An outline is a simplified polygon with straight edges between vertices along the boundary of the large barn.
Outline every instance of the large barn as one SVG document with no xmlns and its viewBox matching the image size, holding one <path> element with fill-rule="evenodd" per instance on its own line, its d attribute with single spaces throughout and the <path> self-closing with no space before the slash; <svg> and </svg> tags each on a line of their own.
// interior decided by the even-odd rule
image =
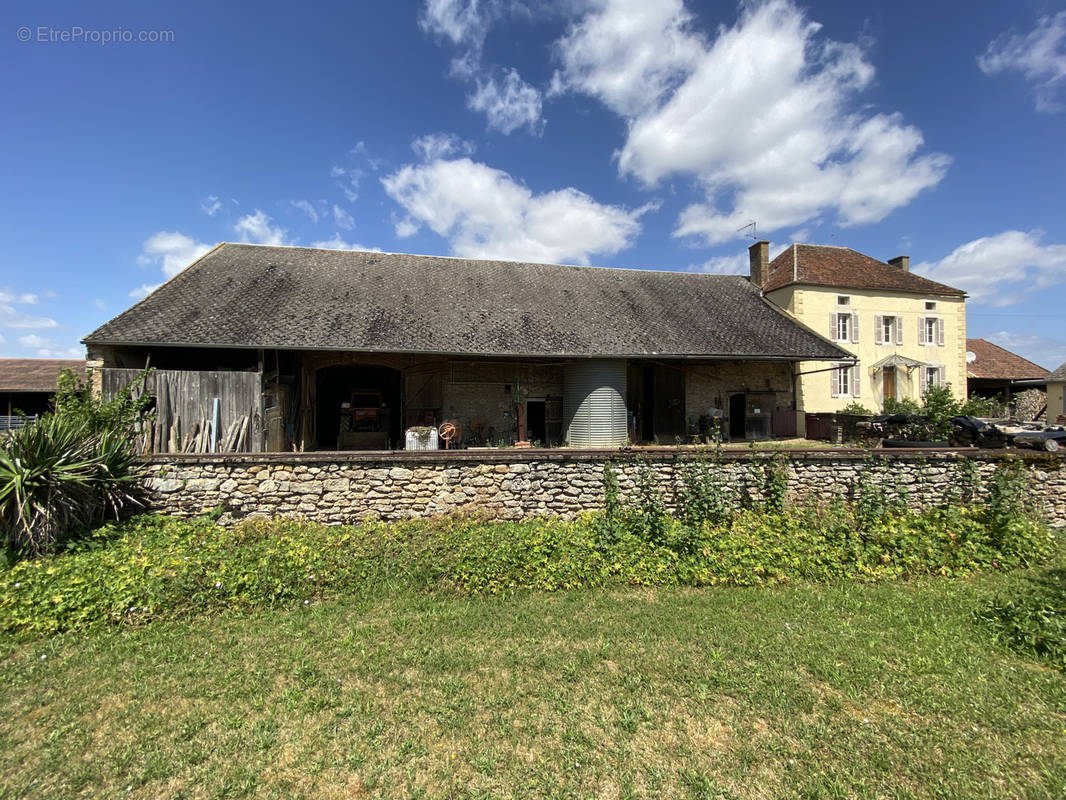
<svg viewBox="0 0 1066 800">
<path fill-rule="evenodd" d="M 599 447 L 641 442 L 667 444 L 685 441 L 716 415 L 731 438 L 760 438 L 797 433 L 795 378 L 801 361 L 853 361 L 851 355 L 767 302 L 747 277 L 461 259 L 432 256 L 223 243 L 84 340 L 102 390 L 113 391 L 150 365 L 154 370 L 146 388 L 156 396 L 158 413 L 153 445 L 156 451 L 203 449 L 206 429 L 211 429 L 212 448 L 245 450 L 380 449 L 403 448 L 406 429 L 453 423 L 458 432 L 453 446 L 487 446 L 525 441 L 542 446 Z"/>
</svg>

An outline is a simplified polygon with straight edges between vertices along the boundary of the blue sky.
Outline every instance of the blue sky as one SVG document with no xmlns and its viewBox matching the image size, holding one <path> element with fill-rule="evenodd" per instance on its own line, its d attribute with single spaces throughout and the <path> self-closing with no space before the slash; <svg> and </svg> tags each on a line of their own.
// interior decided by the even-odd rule
<svg viewBox="0 0 1066 800">
<path fill-rule="evenodd" d="M 15 2 L 0 9 L 0 165 L 0 229 L 7 248 L 0 265 L 0 353 L 10 356 L 80 356 L 79 339 L 220 241 L 247 241 L 661 269 L 746 272 L 749 220 L 778 250 L 794 240 L 848 246 L 884 260 L 908 253 L 914 270 L 970 292 L 969 335 L 988 338 L 1053 369 L 1066 358 L 1066 3 L 1035 0 L 1010 3 L 686 2 L 679 0 L 426 0 L 422 2 L 274 3 Z"/>
</svg>

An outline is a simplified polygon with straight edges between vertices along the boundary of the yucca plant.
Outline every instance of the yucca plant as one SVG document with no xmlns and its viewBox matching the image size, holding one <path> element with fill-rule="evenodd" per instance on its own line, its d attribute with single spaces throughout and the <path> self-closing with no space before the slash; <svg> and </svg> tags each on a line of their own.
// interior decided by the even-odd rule
<svg viewBox="0 0 1066 800">
<path fill-rule="evenodd" d="M 80 385 L 71 388 L 68 399 L 75 389 L 82 394 L 76 414 L 69 400 L 65 408 L 59 401 L 55 411 L 12 433 L 0 445 L 0 525 L 8 549 L 31 555 L 46 553 L 65 537 L 99 523 L 107 516 L 120 517 L 124 510 L 142 505 L 142 482 L 133 446 L 134 434 L 132 422 L 142 407 L 117 424 L 115 419 L 104 425 L 85 409 L 97 402 Z"/>
</svg>

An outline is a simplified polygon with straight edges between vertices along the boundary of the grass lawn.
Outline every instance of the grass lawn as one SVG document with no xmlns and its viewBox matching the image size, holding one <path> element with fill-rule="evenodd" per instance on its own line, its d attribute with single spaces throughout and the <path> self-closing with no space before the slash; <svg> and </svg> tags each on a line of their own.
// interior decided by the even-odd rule
<svg viewBox="0 0 1066 800">
<path fill-rule="evenodd" d="M 137 797 L 426 797 L 939 798 L 1066 797 L 1066 675 L 993 645 L 970 611 L 1016 577 L 988 576 L 868 585 L 594 591 L 487 598 L 430 595 L 329 602 L 244 616 L 230 615 L 26 641 L 0 638 L 0 798 Z"/>
</svg>

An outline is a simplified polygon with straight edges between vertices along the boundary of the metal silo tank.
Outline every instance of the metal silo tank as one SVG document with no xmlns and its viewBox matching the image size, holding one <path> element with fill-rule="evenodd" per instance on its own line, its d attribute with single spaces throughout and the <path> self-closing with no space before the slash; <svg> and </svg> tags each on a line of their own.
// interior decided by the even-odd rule
<svg viewBox="0 0 1066 800">
<path fill-rule="evenodd" d="M 573 447 L 616 447 L 624 445 L 628 439 L 626 397 L 627 366 L 625 360 L 604 360 L 574 361 L 564 367 L 564 408 L 567 442 Z"/>
</svg>

